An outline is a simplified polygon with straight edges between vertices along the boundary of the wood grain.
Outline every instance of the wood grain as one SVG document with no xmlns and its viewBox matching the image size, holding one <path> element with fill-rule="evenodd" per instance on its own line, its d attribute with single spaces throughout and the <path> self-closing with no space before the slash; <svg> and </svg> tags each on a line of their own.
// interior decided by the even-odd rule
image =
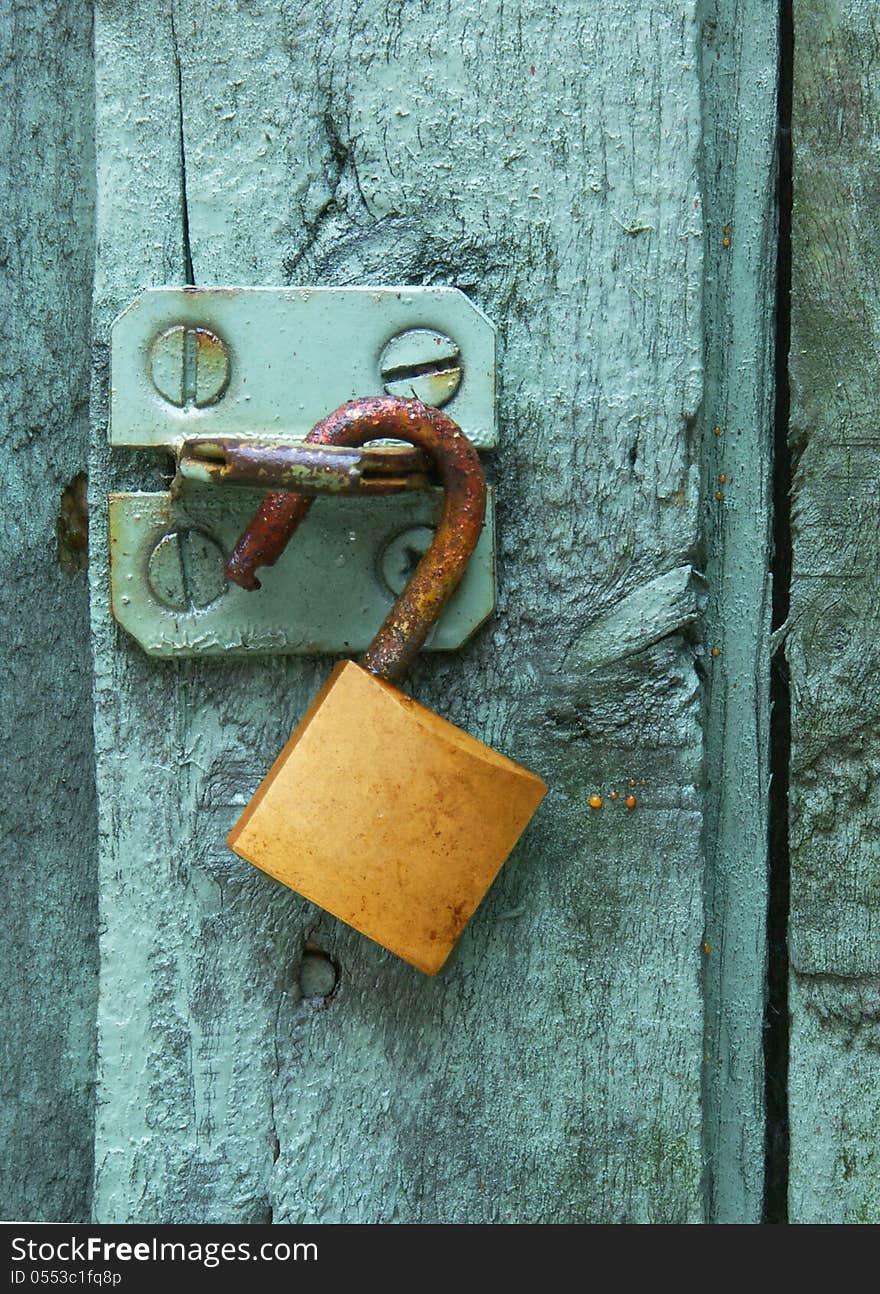
<svg viewBox="0 0 880 1294">
<path fill-rule="evenodd" d="M 0 1074 L 0 1217 L 86 1222 L 91 1192 L 95 1006 L 97 990 L 96 843 L 83 477 L 87 462 L 94 211 L 93 98 L 90 6 L 11 1 L 0 8 L 0 81 L 4 106 L 0 119 L 0 207 L 0 273 L 4 306 L 0 314 L 0 428 L 4 497 L 0 526 L 3 575 L 0 585 L 0 614 L 4 627 L 3 698 L 0 714 L 4 788 L 2 823 L 3 896 L 0 934 L 3 1058 Z"/>
<path fill-rule="evenodd" d="M 791 897 L 790 950 L 793 975 L 790 1092 L 791 1134 L 791 1218 L 799 1222 L 880 1221 L 876 1142 L 880 1097 L 880 1063 L 876 1044 L 880 975 L 877 770 L 880 765 L 876 648 L 880 586 L 877 573 L 877 355 L 880 336 L 875 245 L 878 204 L 876 152 L 880 138 L 880 96 L 874 71 L 880 46 L 874 7 L 860 0 L 795 5 L 793 296 L 792 336 L 793 586 L 787 653 L 792 680 Z"/>
</svg>

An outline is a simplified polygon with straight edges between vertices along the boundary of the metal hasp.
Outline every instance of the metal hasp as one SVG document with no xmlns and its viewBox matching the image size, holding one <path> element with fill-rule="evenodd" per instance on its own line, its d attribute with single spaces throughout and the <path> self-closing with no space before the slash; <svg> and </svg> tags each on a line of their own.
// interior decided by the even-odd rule
<svg viewBox="0 0 880 1294">
<path fill-rule="evenodd" d="M 229 288 L 157 288 L 144 293 L 117 318 L 111 332 L 110 442 L 112 446 L 162 450 L 175 454 L 179 471 L 170 492 L 110 495 L 111 599 L 115 618 L 151 654 L 168 657 L 231 654 L 353 653 L 365 649 L 433 538 L 443 507 L 443 491 L 429 482 L 426 459 L 408 446 L 324 447 L 301 444 L 328 412 L 353 397 L 393 395 L 444 409 L 478 449 L 495 446 L 495 331 L 490 321 L 455 288 Z M 268 487 L 317 496 L 314 518 L 258 591 L 245 593 L 227 579 L 223 566 Z M 493 611 L 495 599 L 494 508 L 489 489 L 485 526 L 461 584 L 425 645 L 431 651 L 461 647 Z"/>
</svg>

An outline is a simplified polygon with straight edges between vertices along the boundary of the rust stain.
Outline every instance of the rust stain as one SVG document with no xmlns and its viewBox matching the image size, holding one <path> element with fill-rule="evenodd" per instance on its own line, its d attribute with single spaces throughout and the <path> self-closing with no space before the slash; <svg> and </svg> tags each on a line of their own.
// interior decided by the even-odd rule
<svg viewBox="0 0 880 1294">
<path fill-rule="evenodd" d="M 200 355 L 209 361 L 215 357 L 225 358 L 225 348 L 219 338 L 211 331 L 202 327 L 195 327 L 194 331 L 197 349 Z"/>
</svg>

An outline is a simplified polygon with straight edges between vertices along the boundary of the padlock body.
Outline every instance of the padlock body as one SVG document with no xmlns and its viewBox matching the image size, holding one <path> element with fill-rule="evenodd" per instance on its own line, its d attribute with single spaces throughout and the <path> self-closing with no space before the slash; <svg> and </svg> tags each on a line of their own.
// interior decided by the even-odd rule
<svg viewBox="0 0 880 1294">
<path fill-rule="evenodd" d="M 437 973 L 545 794 L 547 785 L 528 769 L 498 753 L 351 661 L 337 665 L 227 839 L 233 851 L 426 973 Z"/>
</svg>

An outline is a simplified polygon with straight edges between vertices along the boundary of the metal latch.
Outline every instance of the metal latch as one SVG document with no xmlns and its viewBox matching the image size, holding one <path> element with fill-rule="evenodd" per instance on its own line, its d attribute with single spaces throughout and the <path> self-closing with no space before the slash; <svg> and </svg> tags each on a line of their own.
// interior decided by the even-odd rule
<svg viewBox="0 0 880 1294">
<path fill-rule="evenodd" d="M 114 616 L 151 655 L 172 656 L 260 652 L 295 653 L 362 651 L 366 646 L 431 539 L 443 492 L 430 484 L 422 456 L 408 447 L 370 446 L 356 450 L 302 445 L 314 424 L 346 399 L 383 393 L 412 397 L 446 410 L 480 450 L 496 445 L 495 332 L 491 322 L 457 290 L 446 288 L 162 288 L 148 291 L 116 319 L 111 334 L 110 442 L 112 446 L 160 449 L 174 454 L 178 472 L 171 489 L 160 493 L 117 493 L 110 496 L 111 593 Z M 227 582 L 222 567 L 267 487 L 335 495 L 318 499 L 297 543 L 264 578 L 259 592 L 246 592 Z M 490 492 L 486 525 L 464 579 L 426 645 L 435 651 L 459 648 L 491 613 L 495 602 L 493 506 Z"/>
</svg>

